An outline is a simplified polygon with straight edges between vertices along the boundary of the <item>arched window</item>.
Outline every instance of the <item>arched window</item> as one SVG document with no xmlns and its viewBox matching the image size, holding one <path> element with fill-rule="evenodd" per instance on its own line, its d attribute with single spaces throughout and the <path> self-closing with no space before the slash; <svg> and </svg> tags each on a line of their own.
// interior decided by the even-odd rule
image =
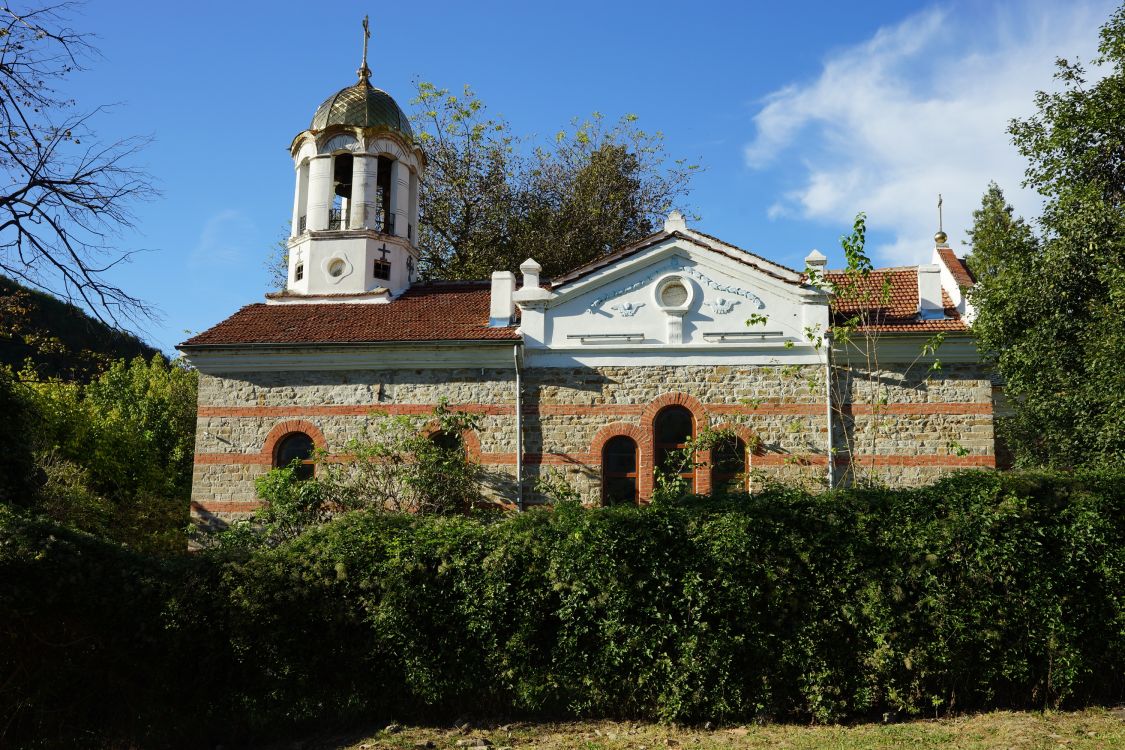
<svg viewBox="0 0 1125 750">
<path fill-rule="evenodd" d="M 712 450 L 712 486 L 714 490 L 724 490 L 734 492 L 746 491 L 748 470 L 747 461 L 747 447 L 745 441 L 735 435 L 727 435 L 717 441 Z"/>
<path fill-rule="evenodd" d="M 459 434 L 446 430 L 434 431 L 429 436 L 429 440 L 441 450 L 449 452 L 465 452 L 465 447 L 463 437 Z"/>
<path fill-rule="evenodd" d="M 313 460 L 314 442 L 310 436 L 302 432 L 294 432 L 285 436 L 278 442 L 274 456 L 274 468 L 287 467 L 295 461 L 299 461 L 296 470 L 296 477 L 301 480 L 313 478 L 315 467 Z"/>
<path fill-rule="evenodd" d="M 612 505 L 622 503 L 635 503 L 637 499 L 637 443 L 627 436 L 616 436 L 605 442 L 602 451 L 602 500 L 604 505 Z"/>
<path fill-rule="evenodd" d="M 675 453 L 683 450 L 694 435 L 694 418 L 689 410 L 681 406 L 670 406 L 660 411 L 656 418 L 654 425 L 654 442 L 656 466 L 681 476 L 687 484 L 689 492 L 694 492 L 694 467 L 690 456 L 685 458 L 682 453 Z"/>
</svg>

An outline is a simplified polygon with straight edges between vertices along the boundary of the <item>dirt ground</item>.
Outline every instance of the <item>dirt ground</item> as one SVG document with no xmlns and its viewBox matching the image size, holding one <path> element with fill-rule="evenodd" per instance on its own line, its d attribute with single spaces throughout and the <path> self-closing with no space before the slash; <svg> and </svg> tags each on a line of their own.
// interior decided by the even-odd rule
<svg viewBox="0 0 1125 750">
<path fill-rule="evenodd" d="M 459 727 L 389 726 L 381 730 L 347 736 L 313 738 L 276 747 L 306 750 L 392 750 L 436 748 L 495 750 L 532 747 L 544 750 L 655 750 L 659 748 L 804 750 L 809 749 L 956 748 L 960 750 L 1125 749 L 1125 708 L 1063 712 L 998 712 L 945 719 L 912 721 L 893 724 L 863 724 L 851 726 L 807 726 L 784 724 L 759 726 L 681 727 L 646 723 L 605 721 L 558 723 L 463 724 Z"/>
</svg>

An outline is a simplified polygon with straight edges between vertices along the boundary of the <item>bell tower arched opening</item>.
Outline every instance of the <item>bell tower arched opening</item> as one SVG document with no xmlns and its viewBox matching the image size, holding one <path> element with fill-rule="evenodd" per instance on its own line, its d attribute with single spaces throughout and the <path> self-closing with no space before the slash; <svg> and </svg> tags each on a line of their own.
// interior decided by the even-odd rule
<svg viewBox="0 0 1125 750">
<path fill-rule="evenodd" d="M 388 234 L 394 234 L 394 215 L 391 209 L 392 171 L 393 159 L 380 155 L 377 160 L 378 164 L 377 173 L 377 195 L 376 200 L 377 218 L 373 225 L 376 230 Z"/>
<path fill-rule="evenodd" d="M 335 230 L 346 229 L 349 225 L 349 212 L 352 194 L 353 178 L 353 164 L 354 158 L 349 152 L 333 156 L 333 189 L 332 206 L 329 213 L 328 230 Z"/>
</svg>

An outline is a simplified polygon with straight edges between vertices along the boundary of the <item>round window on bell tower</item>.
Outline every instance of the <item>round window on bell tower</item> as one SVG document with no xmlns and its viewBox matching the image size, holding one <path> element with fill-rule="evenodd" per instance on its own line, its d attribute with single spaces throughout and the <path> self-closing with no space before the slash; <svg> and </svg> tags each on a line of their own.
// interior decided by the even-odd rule
<svg viewBox="0 0 1125 750">
<path fill-rule="evenodd" d="M 341 277 L 344 273 L 346 268 L 345 260 L 337 258 L 332 261 L 329 265 L 328 270 L 329 275 L 335 278 Z"/>
</svg>

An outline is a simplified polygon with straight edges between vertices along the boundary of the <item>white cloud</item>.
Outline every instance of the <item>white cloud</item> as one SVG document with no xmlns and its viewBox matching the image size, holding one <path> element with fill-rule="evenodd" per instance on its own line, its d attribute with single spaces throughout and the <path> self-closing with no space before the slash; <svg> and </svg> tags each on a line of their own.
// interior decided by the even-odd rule
<svg viewBox="0 0 1125 750">
<path fill-rule="evenodd" d="M 245 262 L 249 254 L 254 251 L 258 239 L 255 225 L 246 215 L 236 209 L 225 209 L 213 215 L 205 222 L 196 245 L 192 250 L 190 258 L 192 267 L 229 267 L 239 265 Z"/>
<path fill-rule="evenodd" d="M 1031 2 L 975 13 L 961 6 L 936 7 L 916 14 L 894 26 L 881 28 L 866 42 L 829 54 L 816 81 L 786 86 L 768 96 L 754 120 L 756 135 L 744 150 L 747 165 L 756 169 L 785 169 L 798 151 L 802 156 L 793 179 L 801 184 L 769 207 L 769 217 L 790 216 L 849 225 L 856 211 L 866 211 L 871 229 L 888 231 L 894 240 L 873 250 L 880 263 L 911 263 L 928 259 L 936 226 L 936 194 L 944 194 L 945 228 L 955 246 L 959 246 L 989 180 L 997 180 L 1020 214 L 1037 216 L 1040 204 L 1037 195 L 1020 188 L 1025 162 L 1011 144 L 1006 129 L 1010 119 L 1032 114 L 1034 91 L 1052 88 L 1056 57 L 1090 59 L 1096 51 L 1097 31 L 1114 7 L 1109 3 L 1086 0 L 1070 3 Z"/>
</svg>

